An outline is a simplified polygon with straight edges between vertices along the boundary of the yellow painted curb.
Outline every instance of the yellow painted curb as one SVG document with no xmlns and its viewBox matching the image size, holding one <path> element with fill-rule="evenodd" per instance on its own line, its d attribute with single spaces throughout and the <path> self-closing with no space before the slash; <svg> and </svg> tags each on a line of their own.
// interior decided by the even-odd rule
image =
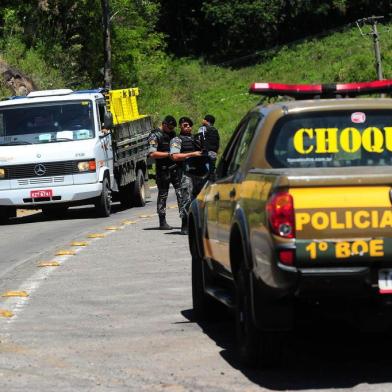
<svg viewBox="0 0 392 392">
<path fill-rule="evenodd" d="M 110 227 L 106 227 L 105 230 L 112 231 L 116 231 L 120 229 L 119 227 L 111 226 Z"/>
<path fill-rule="evenodd" d="M 69 255 L 76 255 L 76 252 L 72 250 L 60 250 L 56 252 L 56 256 Z"/>
<path fill-rule="evenodd" d="M 39 267 L 56 267 L 62 265 L 59 262 L 55 261 L 50 261 L 46 262 L 42 262 L 37 265 Z"/>
<path fill-rule="evenodd" d="M 3 309 L 0 309 L 0 317 L 4 317 L 9 318 L 14 316 L 12 315 L 14 315 L 12 311 L 7 310 Z"/>
<path fill-rule="evenodd" d="M 88 245 L 89 243 L 85 241 L 75 241 L 71 243 L 71 246 L 78 246 L 83 247 Z"/>
<path fill-rule="evenodd" d="M 95 234 L 90 234 L 86 237 L 91 238 L 101 238 L 105 237 L 105 234 L 99 233 L 93 233 Z"/>
<path fill-rule="evenodd" d="M 30 295 L 25 291 L 9 291 L 2 294 L 2 297 L 27 297 Z"/>
</svg>

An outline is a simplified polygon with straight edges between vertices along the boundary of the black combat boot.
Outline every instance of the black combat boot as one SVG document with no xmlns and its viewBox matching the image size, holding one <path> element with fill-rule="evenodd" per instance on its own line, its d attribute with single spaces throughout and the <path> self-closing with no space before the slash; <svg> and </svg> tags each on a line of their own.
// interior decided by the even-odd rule
<svg viewBox="0 0 392 392">
<path fill-rule="evenodd" d="M 172 228 L 166 221 L 166 216 L 164 215 L 159 215 L 159 229 L 162 230 L 171 230 Z"/>
<path fill-rule="evenodd" d="M 183 217 L 182 219 L 181 234 L 186 235 L 188 234 L 188 222 L 187 217 Z"/>
</svg>

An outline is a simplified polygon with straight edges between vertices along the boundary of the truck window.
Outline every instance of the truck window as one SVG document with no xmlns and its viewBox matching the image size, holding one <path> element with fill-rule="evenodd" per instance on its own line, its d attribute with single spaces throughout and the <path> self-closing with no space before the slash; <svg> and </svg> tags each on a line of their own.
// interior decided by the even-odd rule
<svg viewBox="0 0 392 392">
<path fill-rule="evenodd" d="M 273 167 L 281 168 L 318 167 L 376 166 L 381 165 L 392 165 L 392 111 L 378 110 L 354 111 L 343 111 L 308 113 L 297 115 L 288 115 L 279 120 L 272 131 L 270 139 L 267 145 L 267 158 Z"/>
<path fill-rule="evenodd" d="M 0 143 L 23 142 L 35 144 L 49 142 L 56 142 L 88 139 L 94 137 L 94 125 L 93 106 L 91 101 L 68 101 L 66 102 L 53 102 L 25 105 L 4 106 L 0 108 Z"/>
<path fill-rule="evenodd" d="M 238 170 L 238 169 L 244 161 L 248 154 L 249 148 L 254 136 L 256 130 L 261 118 L 259 114 L 252 114 L 248 120 L 244 125 L 240 137 L 236 143 L 236 149 L 230 162 L 228 168 L 228 175 L 233 173 Z"/>
</svg>

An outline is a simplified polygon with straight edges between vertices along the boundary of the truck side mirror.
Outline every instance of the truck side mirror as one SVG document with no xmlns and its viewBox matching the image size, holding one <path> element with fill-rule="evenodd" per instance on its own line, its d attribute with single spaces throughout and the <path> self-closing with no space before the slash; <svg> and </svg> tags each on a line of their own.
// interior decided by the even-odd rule
<svg viewBox="0 0 392 392">
<path fill-rule="evenodd" d="M 104 119 L 103 128 L 107 129 L 111 129 L 113 126 L 113 117 L 111 112 L 105 112 Z"/>
</svg>

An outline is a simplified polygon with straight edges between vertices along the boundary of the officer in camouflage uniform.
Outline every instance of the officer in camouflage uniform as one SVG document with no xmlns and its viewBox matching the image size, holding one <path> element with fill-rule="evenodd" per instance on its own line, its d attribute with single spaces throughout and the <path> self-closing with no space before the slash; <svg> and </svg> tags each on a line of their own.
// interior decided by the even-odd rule
<svg viewBox="0 0 392 392">
<path fill-rule="evenodd" d="M 193 188 L 193 182 L 192 178 L 184 173 L 183 168 L 183 161 L 188 158 L 201 156 L 201 151 L 197 150 L 197 147 L 194 142 L 194 138 L 192 134 L 192 129 L 193 123 L 191 119 L 187 117 L 181 117 L 179 121 L 180 129 L 180 135 L 173 138 L 170 142 L 170 154 L 173 161 L 176 162 L 182 173 L 180 185 L 181 192 L 180 216 L 182 221 L 181 232 L 183 234 L 188 234 L 187 220 L 189 207 L 194 197 Z"/>
<path fill-rule="evenodd" d="M 163 119 L 161 126 L 153 131 L 149 137 L 149 152 L 148 156 L 156 160 L 156 183 L 158 188 L 157 207 L 157 211 L 159 218 L 159 228 L 162 230 L 169 230 L 173 228 L 166 222 L 166 205 L 170 184 L 171 183 L 175 189 L 179 210 L 181 203 L 181 194 L 180 185 L 181 173 L 178 167 L 170 158 L 170 140 L 176 135 L 174 130 L 177 125 L 175 118 L 169 115 Z"/>
</svg>

